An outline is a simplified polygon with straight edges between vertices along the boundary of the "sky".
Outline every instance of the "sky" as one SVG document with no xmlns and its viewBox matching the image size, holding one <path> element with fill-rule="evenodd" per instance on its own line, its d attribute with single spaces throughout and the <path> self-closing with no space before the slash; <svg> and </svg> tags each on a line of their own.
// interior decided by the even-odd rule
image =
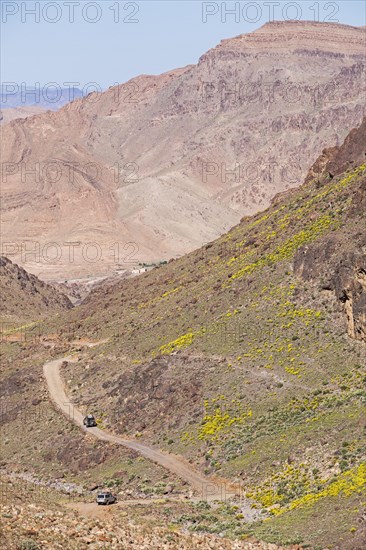
<svg viewBox="0 0 366 550">
<path fill-rule="evenodd" d="M 279 1 L 204 2 L 197 0 L 148 0 L 144 1 L 100 0 L 14 1 L 0 0 L 1 10 L 1 67 L 0 78 L 2 83 L 26 83 L 30 87 L 39 83 L 43 86 L 51 82 L 68 87 L 70 82 L 76 83 L 76 87 L 84 88 L 95 82 L 97 88 L 104 89 L 116 83 L 122 83 L 139 74 L 156 74 L 197 62 L 200 56 L 223 39 L 253 31 L 272 19 L 279 20 L 298 18 L 302 20 L 331 21 L 358 26 L 366 26 L 366 3 L 362 0 L 323 1 L 301 0 L 297 2 Z"/>
</svg>

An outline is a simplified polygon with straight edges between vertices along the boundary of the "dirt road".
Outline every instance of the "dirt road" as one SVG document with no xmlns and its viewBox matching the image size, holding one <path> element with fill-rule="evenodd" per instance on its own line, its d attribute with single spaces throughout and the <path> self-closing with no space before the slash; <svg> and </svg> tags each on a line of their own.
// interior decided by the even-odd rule
<svg viewBox="0 0 366 550">
<path fill-rule="evenodd" d="M 89 434 L 101 440 L 117 444 L 134 450 L 146 458 L 158 464 L 188 483 L 197 492 L 199 497 L 205 500 L 212 500 L 216 499 L 220 500 L 224 497 L 225 487 L 223 483 L 215 481 L 202 475 L 198 472 L 187 462 L 183 458 L 170 454 L 165 453 L 139 441 L 124 439 L 100 429 L 96 427 L 90 428 L 85 428 L 83 424 L 83 415 L 71 402 L 66 394 L 63 382 L 60 373 L 60 367 L 63 361 L 73 362 L 74 358 L 70 356 L 64 358 L 53 360 L 44 364 L 43 370 L 45 378 L 47 382 L 50 395 L 56 406 L 74 423 Z"/>
<path fill-rule="evenodd" d="M 99 506 L 94 502 L 69 502 L 65 504 L 66 507 L 74 510 L 86 517 L 105 519 L 109 519 L 114 514 L 119 512 L 124 509 L 128 510 L 132 508 L 155 506 L 165 502 L 174 503 L 184 502 L 184 499 L 169 498 L 160 498 L 124 500 L 119 500 L 112 506 Z"/>
</svg>

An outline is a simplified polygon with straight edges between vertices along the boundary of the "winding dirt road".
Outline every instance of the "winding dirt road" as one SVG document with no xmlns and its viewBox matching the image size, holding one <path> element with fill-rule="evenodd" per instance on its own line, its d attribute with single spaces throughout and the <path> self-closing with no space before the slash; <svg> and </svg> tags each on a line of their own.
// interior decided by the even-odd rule
<svg viewBox="0 0 366 550">
<path fill-rule="evenodd" d="M 204 476 L 192 468 L 192 466 L 181 458 L 171 454 L 167 454 L 150 446 L 137 441 L 124 439 L 100 429 L 96 427 L 90 428 L 85 428 L 83 421 L 84 416 L 71 402 L 66 394 L 65 389 L 60 373 L 60 368 L 63 361 L 73 362 L 75 359 L 71 356 L 50 361 L 44 364 L 43 370 L 44 374 L 52 400 L 59 409 L 74 423 L 89 434 L 93 435 L 100 440 L 117 444 L 136 451 L 141 455 L 150 460 L 158 464 L 188 483 L 192 488 L 199 493 L 200 498 L 207 500 L 221 500 L 225 492 L 223 483 L 211 479 Z"/>
</svg>

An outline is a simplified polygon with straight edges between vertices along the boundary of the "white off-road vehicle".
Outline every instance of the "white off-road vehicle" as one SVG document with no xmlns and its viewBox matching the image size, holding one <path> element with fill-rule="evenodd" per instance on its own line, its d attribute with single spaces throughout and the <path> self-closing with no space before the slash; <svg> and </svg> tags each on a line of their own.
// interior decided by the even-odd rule
<svg viewBox="0 0 366 550">
<path fill-rule="evenodd" d="M 110 492 L 105 491 L 107 492 L 102 492 L 97 495 L 96 501 L 98 505 L 107 505 L 115 503 L 117 501 L 117 497 L 113 494 Z"/>
</svg>

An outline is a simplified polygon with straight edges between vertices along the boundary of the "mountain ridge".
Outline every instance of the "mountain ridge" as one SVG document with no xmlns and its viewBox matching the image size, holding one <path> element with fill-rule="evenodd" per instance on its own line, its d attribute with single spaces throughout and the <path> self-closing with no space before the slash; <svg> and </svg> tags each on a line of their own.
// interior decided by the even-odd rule
<svg viewBox="0 0 366 550">
<path fill-rule="evenodd" d="M 276 33 L 278 40 L 272 46 L 275 51 L 284 47 L 292 46 L 292 42 L 298 42 L 297 48 L 304 44 L 310 50 L 314 49 L 313 39 L 320 39 L 327 43 L 331 49 L 330 52 L 340 55 L 343 53 L 350 55 L 350 48 L 354 47 L 353 55 L 364 54 L 364 50 L 366 43 L 366 39 L 364 33 L 364 27 L 360 27 L 337 23 L 309 21 L 273 21 L 266 23 L 258 29 L 249 33 L 240 34 L 232 38 L 222 40 L 216 48 L 233 45 L 240 41 L 239 46 L 244 49 L 258 43 L 266 44 L 271 38 L 271 33 Z M 332 36 L 322 35 L 321 31 L 333 30 Z M 299 34 L 299 31 L 314 31 L 311 33 Z M 281 44 L 281 38 L 285 40 L 285 44 Z M 278 32 L 284 33 L 278 37 Z M 349 36 L 352 29 L 353 36 Z"/>
</svg>

